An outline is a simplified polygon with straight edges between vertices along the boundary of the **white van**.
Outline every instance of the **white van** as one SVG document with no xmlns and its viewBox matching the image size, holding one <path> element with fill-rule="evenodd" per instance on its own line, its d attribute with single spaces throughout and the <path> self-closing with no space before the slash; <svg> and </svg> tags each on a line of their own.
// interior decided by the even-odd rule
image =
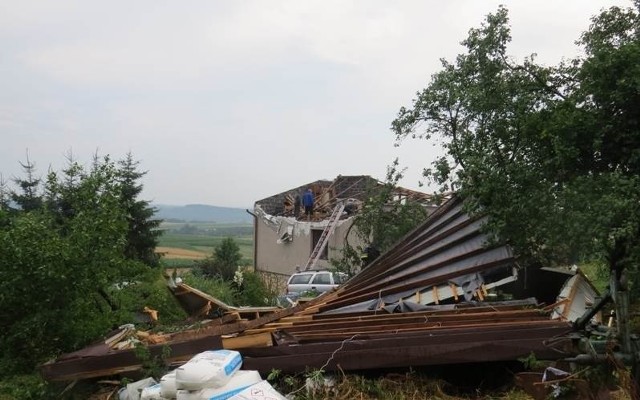
<svg viewBox="0 0 640 400">
<path fill-rule="evenodd" d="M 300 294 L 306 292 L 313 292 L 313 291 L 321 293 L 329 291 L 337 287 L 342 283 L 346 281 L 346 274 L 324 270 L 322 271 L 306 271 L 293 274 L 288 280 L 287 285 L 287 294 Z"/>
</svg>

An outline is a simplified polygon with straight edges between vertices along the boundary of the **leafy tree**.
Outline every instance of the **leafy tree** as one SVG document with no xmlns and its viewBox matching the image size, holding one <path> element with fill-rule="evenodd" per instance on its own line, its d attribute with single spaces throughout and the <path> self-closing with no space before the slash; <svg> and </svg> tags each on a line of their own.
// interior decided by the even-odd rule
<svg viewBox="0 0 640 400">
<path fill-rule="evenodd" d="M 455 189 L 463 196 L 470 211 L 491 216 L 488 229 L 509 242 L 523 256 L 546 263 L 576 262 L 587 257 L 603 257 L 614 270 L 637 263 L 640 247 L 640 130 L 640 22 L 637 10 L 613 7 L 593 18 L 591 26 L 582 36 L 580 42 L 585 52 L 585 56 L 551 67 L 537 65 L 533 55 L 518 63 L 506 53 L 510 35 L 507 10 L 501 7 L 479 28 L 470 30 L 468 38 L 461 43 L 468 49 L 451 63 L 443 60 L 441 71 L 433 75 L 429 87 L 419 92 L 411 108 L 401 108 L 391 127 L 399 141 L 407 137 L 421 138 L 439 142 L 447 153 L 425 170 L 425 176 L 443 191 Z"/>
<path fill-rule="evenodd" d="M 215 248 L 212 256 L 196 263 L 196 268 L 203 274 L 210 277 L 218 277 L 225 281 L 232 281 L 239 265 L 242 257 L 240 253 L 240 248 L 233 238 L 227 237 L 217 246 Z"/>
<path fill-rule="evenodd" d="M 147 201 L 138 199 L 144 187 L 138 182 L 147 172 L 142 172 L 138 171 L 139 161 L 134 161 L 132 154 L 128 153 L 126 157 L 119 162 L 118 178 L 120 185 L 122 205 L 126 211 L 129 229 L 125 251 L 126 256 L 130 259 L 139 260 L 149 265 L 157 266 L 159 258 L 155 251 L 158 241 L 158 237 L 163 233 L 158 228 L 162 220 L 152 218 L 157 210 Z"/>
<path fill-rule="evenodd" d="M 80 193 L 79 187 L 82 180 L 86 178 L 84 167 L 74 160 L 72 153 L 67 154 L 67 166 L 62 170 L 60 174 L 54 171 L 50 171 L 47 175 L 44 191 L 43 203 L 50 212 L 54 215 L 56 220 L 60 227 L 64 230 L 66 223 L 74 218 L 78 210 L 76 205 L 79 199 L 78 197 Z"/>
<path fill-rule="evenodd" d="M 0 262 L 4 276 L 0 283 L 0 317 L 5 327 L 0 334 L 0 347 L 4 348 L 0 361 L 0 372 L 15 372 L 32 369 L 35 363 L 60 352 L 75 349 L 107 331 L 115 323 L 120 322 L 100 293 L 118 283 L 131 280 L 144 269 L 142 265 L 128 261 L 124 256 L 124 247 L 126 243 L 127 223 L 124 213 L 120 206 L 120 190 L 115 180 L 117 169 L 107 159 L 92 171 L 82 176 L 75 187 L 74 196 L 65 198 L 74 212 L 72 217 L 61 220 L 56 210 L 47 207 L 15 213 L 9 225 L 0 229 Z M 48 177 L 46 190 L 50 195 L 50 201 L 57 199 L 59 183 L 52 172 Z"/>
</svg>

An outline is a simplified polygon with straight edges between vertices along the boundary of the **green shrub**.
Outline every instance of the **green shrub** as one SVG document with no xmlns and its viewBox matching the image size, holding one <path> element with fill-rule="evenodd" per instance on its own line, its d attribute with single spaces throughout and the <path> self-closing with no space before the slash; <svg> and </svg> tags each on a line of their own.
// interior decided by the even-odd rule
<svg viewBox="0 0 640 400">
<path fill-rule="evenodd" d="M 164 325 L 176 323 L 184 320 L 187 316 L 167 287 L 166 280 L 161 271 L 157 269 L 148 269 L 146 272 L 135 278 L 135 281 L 121 287 L 112 289 L 111 294 L 118 308 L 118 324 L 134 323 L 136 313 L 140 313 L 146 307 L 158 311 L 158 322 Z"/>
<path fill-rule="evenodd" d="M 190 273 L 188 273 L 182 276 L 184 283 L 210 295 L 223 302 L 230 304 L 234 304 L 235 291 L 228 283 L 219 278 L 210 278 Z"/>
<path fill-rule="evenodd" d="M 274 304 L 277 294 L 268 288 L 260 275 L 251 271 L 244 271 L 236 273 L 236 276 L 242 278 L 237 278 L 233 281 L 236 288 L 236 301 L 238 305 L 245 306 L 268 306 Z M 241 283 L 237 281 L 241 279 Z"/>
<path fill-rule="evenodd" d="M 37 374 L 30 375 L 17 375 L 3 378 L 0 382 L 0 400 L 35 400 L 55 398 L 56 397 L 47 383 Z"/>
<path fill-rule="evenodd" d="M 200 261 L 196 261 L 196 269 L 202 274 L 215 279 L 217 277 L 225 281 L 232 281 L 240 263 L 242 258 L 239 247 L 233 238 L 227 236 L 219 245 L 215 247 L 214 252 L 212 256 Z"/>
</svg>

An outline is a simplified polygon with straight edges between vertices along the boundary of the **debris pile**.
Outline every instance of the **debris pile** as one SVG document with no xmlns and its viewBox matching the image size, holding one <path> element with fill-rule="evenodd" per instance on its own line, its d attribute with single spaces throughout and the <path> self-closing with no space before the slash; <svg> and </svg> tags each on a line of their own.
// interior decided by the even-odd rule
<svg viewBox="0 0 640 400">
<path fill-rule="evenodd" d="M 285 192 L 274 195 L 256 202 L 256 207 L 270 217 L 293 217 L 297 218 L 301 216 L 302 210 L 296 208 L 297 199 L 301 197 L 306 190 L 311 190 L 314 200 L 313 214 L 308 220 L 313 221 L 321 221 L 329 217 L 338 202 L 344 202 L 346 206 L 345 210 L 349 216 L 359 210 L 367 196 L 374 192 L 376 188 L 382 188 L 385 184 L 367 175 L 349 176 L 340 175 L 332 181 L 326 180 L 319 180 Z M 399 187 L 394 187 L 393 192 L 396 200 L 411 199 L 427 204 L 434 204 L 432 195 Z"/>
<path fill-rule="evenodd" d="M 276 369 L 286 372 L 301 372 L 307 369 L 348 370 L 510 360 L 534 354 L 540 359 L 572 355 L 572 342 L 566 334 L 572 331 L 572 320 L 593 303 L 597 292 L 577 271 L 544 271 L 548 282 L 532 289 L 554 289 L 554 296 L 526 296 L 533 291 L 518 279 L 533 272 L 521 270 L 508 246 L 492 243 L 482 231 L 484 219 L 470 217 L 463 210 L 461 199 L 452 198 L 428 217 L 423 224 L 341 287 L 303 304 L 285 309 L 244 310 L 231 308 L 208 295 L 181 283 L 174 284 L 174 293 L 191 315 L 211 318 L 205 325 L 168 336 L 162 344 L 149 344 L 152 354 L 162 346 L 170 346 L 169 365 L 180 365 L 199 352 L 215 349 L 242 350 L 244 367 L 264 374 Z M 41 367 L 42 374 L 49 380 L 64 380 L 109 375 L 139 368 L 140 362 L 125 351 L 100 345 L 68 355 Z"/>
</svg>

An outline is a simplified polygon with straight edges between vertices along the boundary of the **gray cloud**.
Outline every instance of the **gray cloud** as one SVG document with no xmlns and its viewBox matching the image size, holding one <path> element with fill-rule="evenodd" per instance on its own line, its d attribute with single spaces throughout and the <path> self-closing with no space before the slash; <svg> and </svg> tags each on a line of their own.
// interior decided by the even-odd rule
<svg viewBox="0 0 640 400">
<path fill-rule="evenodd" d="M 536 2 L 459 0 L 444 2 L 405 1 L 202 1 L 183 3 L 152 1 L 94 3 L 82 1 L 22 2 L 0 0 L 0 119 L 0 170 L 6 178 L 17 174 L 27 148 L 43 174 L 50 163 L 57 169 L 69 149 L 86 161 L 97 150 L 117 158 L 131 150 L 149 172 L 145 180 L 145 197 L 166 203 L 196 202 L 246 207 L 255 200 L 309 181 L 344 174 L 370 174 L 382 179 L 387 166 L 397 155 L 408 169 L 404 185 L 416 188 L 421 169 L 433 159 L 438 149 L 415 141 L 394 149 L 389 124 L 400 106 L 409 104 L 415 92 L 426 85 L 430 75 L 439 69 L 439 57 L 452 58 L 463 49 L 459 44 L 469 30 L 504 2 L 510 10 L 513 29 L 512 53 L 519 58 L 535 52 L 540 61 L 551 64 L 576 54 L 575 40 L 600 8 L 614 4 L 631 5 L 628 1 L 541 0 Z"/>
</svg>

